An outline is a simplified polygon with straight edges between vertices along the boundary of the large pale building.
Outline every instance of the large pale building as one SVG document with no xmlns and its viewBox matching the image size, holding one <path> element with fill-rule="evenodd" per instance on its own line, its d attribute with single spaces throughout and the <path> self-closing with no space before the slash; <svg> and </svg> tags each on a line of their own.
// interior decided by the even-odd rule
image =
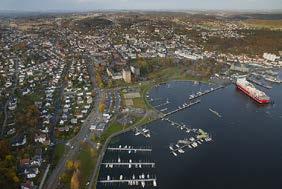
<svg viewBox="0 0 282 189">
<path fill-rule="evenodd" d="M 131 72 L 132 71 L 123 69 L 122 73 L 124 81 L 127 83 L 131 83 L 132 81 L 132 77 Z"/>
</svg>

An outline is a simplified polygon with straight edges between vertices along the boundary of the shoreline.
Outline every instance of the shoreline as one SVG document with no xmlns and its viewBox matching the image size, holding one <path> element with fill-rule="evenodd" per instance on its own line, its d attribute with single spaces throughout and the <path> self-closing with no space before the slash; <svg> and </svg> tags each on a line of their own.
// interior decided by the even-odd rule
<svg viewBox="0 0 282 189">
<path fill-rule="evenodd" d="M 105 154 L 107 148 L 110 142 L 113 138 L 118 136 L 131 130 L 138 127 L 141 127 L 157 120 L 159 119 L 156 119 L 140 125 L 136 125 L 134 124 L 126 129 L 123 130 L 113 134 L 107 138 L 104 144 L 103 145 L 98 157 L 97 162 L 95 167 L 94 172 L 91 178 L 91 180 L 94 179 L 93 184 L 88 187 L 90 189 L 94 188 L 97 184 L 97 180 L 99 175 L 100 167 Z M 177 80 L 173 79 L 175 80 L 161 81 L 163 82 L 153 83 L 156 81 L 153 81 L 152 85 L 148 87 L 149 88 L 142 92 L 142 98 L 143 98 L 145 103 L 149 105 L 153 110 L 153 111 L 158 112 L 158 110 L 157 110 L 148 102 L 145 94 L 149 91 L 151 91 L 153 87 L 155 87 L 159 85 L 167 84 L 169 82 L 194 82 L 196 81 L 202 83 L 213 84 L 213 83 L 196 80 Z M 144 117 L 142 119 L 146 117 L 144 115 Z M 138 124 L 137 122 L 136 124 Z"/>
</svg>

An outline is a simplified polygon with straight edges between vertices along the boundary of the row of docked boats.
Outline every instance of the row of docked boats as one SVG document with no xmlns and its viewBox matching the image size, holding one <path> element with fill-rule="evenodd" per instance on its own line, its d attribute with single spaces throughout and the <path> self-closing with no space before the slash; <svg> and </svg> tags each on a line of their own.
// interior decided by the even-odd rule
<svg viewBox="0 0 282 189">
<path fill-rule="evenodd" d="M 170 145 L 169 148 L 171 151 L 171 153 L 175 156 L 179 155 L 177 153 L 183 154 L 185 152 L 184 149 L 184 148 L 189 147 L 190 149 L 195 148 L 199 147 L 197 146 L 205 142 L 209 142 L 213 139 L 212 138 L 208 136 L 209 137 L 198 139 L 193 138 L 195 137 L 190 137 L 189 139 L 179 140 L 177 144 L 173 145 Z"/>
</svg>

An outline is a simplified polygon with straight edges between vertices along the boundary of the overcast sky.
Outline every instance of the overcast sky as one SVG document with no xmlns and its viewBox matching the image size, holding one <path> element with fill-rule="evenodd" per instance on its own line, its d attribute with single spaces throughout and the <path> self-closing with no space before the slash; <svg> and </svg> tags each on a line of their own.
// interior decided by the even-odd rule
<svg viewBox="0 0 282 189">
<path fill-rule="evenodd" d="M 237 10 L 261 10 L 282 9 L 282 0 L 0 0 L 0 10 L 20 10 L 37 11 L 60 10 L 86 10 L 109 9 L 173 9 L 209 9 L 216 10 L 220 9 Z"/>
</svg>

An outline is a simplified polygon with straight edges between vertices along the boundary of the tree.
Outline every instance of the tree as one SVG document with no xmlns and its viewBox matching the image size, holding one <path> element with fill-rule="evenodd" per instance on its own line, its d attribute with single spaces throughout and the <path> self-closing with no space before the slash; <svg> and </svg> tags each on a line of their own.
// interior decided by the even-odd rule
<svg viewBox="0 0 282 189">
<path fill-rule="evenodd" d="M 81 161 L 75 161 L 74 163 L 74 167 L 77 171 L 79 169 L 81 165 L 80 162 Z"/>
<path fill-rule="evenodd" d="M 105 111 L 105 105 L 102 101 L 99 105 L 99 112 L 102 113 Z"/>
<path fill-rule="evenodd" d="M 25 126 L 25 125 L 31 128 L 35 128 L 39 122 L 40 115 L 40 111 L 38 109 L 35 105 L 29 105 L 24 112 L 19 113 L 17 116 L 18 119 L 17 120 L 18 124 L 21 125 Z"/>
<path fill-rule="evenodd" d="M 16 161 L 14 157 L 15 156 L 10 155 L 6 155 L 3 159 L 0 160 L 0 188 L 7 188 L 8 185 L 10 189 L 11 188 L 19 188 L 18 183 L 19 185 L 19 179 L 17 175 L 16 168 Z"/>
<path fill-rule="evenodd" d="M 109 88 L 112 88 L 113 86 L 113 81 L 111 80 L 109 80 L 108 85 Z"/>
<path fill-rule="evenodd" d="M 70 170 L 74 169 L 74 161 L 72 160 L 68 160 L 66 163 L 66 168 Z"/>
<path fill-rule="evenodd" d="M 10 152 L 8 147 L 9 145 L 9 144 L 7 140 L 0 140 L 0 159 L 2 159 L 7 156 Z"/>
<path fill-rule="evenodd" d="M 73 173 L 71 180 L 71 189 L 79 189 L 80 183 L 79 178 L 80 174 L 79 170 L 75 170 Z"/>
</svg>

